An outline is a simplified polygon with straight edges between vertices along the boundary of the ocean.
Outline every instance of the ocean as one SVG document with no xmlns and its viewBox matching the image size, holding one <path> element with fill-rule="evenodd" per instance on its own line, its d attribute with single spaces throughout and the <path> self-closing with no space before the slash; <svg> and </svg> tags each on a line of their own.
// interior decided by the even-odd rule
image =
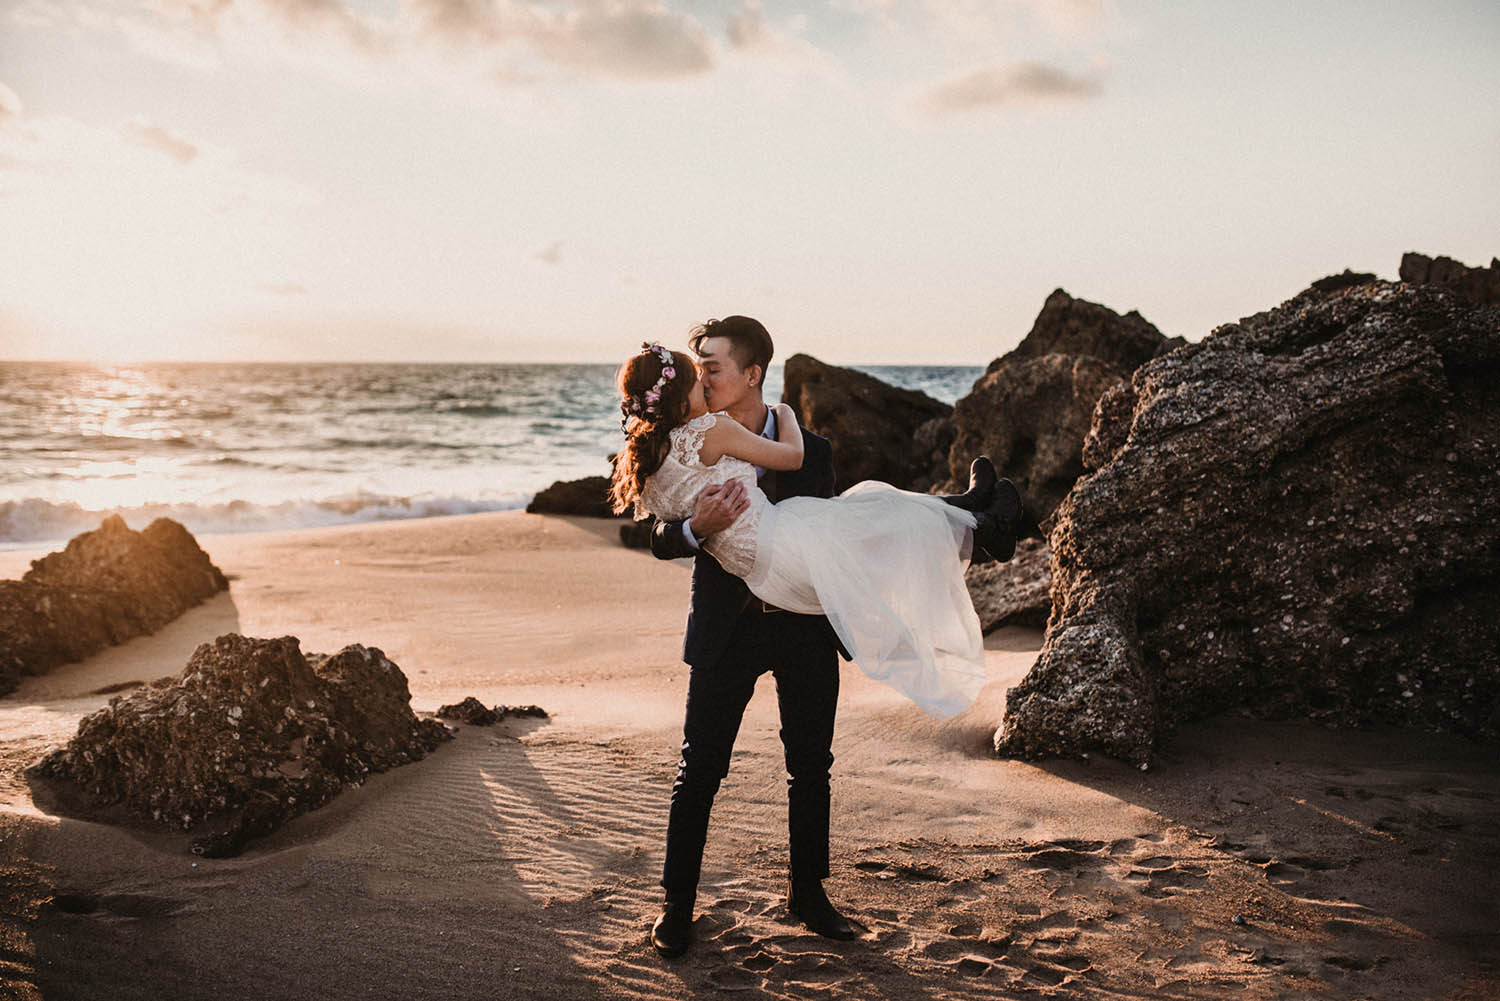
<svg viewBox="0 0 1500 1001">
<path fill-rule="evenodd" d="M 136 530 L 162 515 L 179 521 L 195 534 L 297 528 L 389 519 L 439 516 L 524 507 L 536 492 L 557 480 L 607 474 L 608 456 L 620 446 L 619 415 L 610 364 L 417 364 L 163 363 L 103 366 L 45 362 L 0 362 L 0 548 L 29 547 L 63 541 L 117 512 Z M 897 387 L 915 388 L 949 404 L 969 392 L 982 366 L 853 366 Z M 767 375 L 767 400 L 780 399 L 782 370 L 778 364 Z"/>
</svg>

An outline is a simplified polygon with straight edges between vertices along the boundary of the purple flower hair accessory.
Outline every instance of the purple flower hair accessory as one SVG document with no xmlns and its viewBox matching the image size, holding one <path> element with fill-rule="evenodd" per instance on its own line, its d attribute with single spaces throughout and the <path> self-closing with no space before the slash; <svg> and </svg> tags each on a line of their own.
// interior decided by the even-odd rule
<svg viewBox="0 0 1500 1001">
<path fill-rule="evenodd" d="M 675 359 L 673 353 L 660 344 L 652 342 L 643 342 L 642 353 L 654 353 L 662 363 L 660 376 L 651 389 L 646 390 L 641 396 L 631 395 L 620 403 L 623 415 L 622 430 L 626 429 L 630 417 L 658 416 L 663 390 L 666 384 L 676 377 Z"/>
</svg>

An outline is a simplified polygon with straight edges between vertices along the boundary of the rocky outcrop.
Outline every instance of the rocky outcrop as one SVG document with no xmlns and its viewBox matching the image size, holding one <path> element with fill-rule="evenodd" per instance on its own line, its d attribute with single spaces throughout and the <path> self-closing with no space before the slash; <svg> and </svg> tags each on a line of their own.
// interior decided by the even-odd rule
<svg viewBox="0 0 1500 1001">
<path fill-rule="evenodd" d="M 529 513 L 553 514 L 608 518 L 614 517 L 608 498 L 610 479 L 606 476 L 592 476 L 570 481 L 558 481 L 536 494 L 526 508 Z"/>
<path fill-rule="evenodd" d="M 229 633 L 199 647 L 178 676 L 156 680 L 83 719 L 69 744 L 51 752 L 28 770 L 28 776 L 57 798 L 61 809 L 200 833 L 193 851 L 209 855 L 235 854 L 248 839 L 272 832 L 292 817 L 322 805 L 346 787 L 361 784 L 366 775 L 419 759 L 452 734 L 442 723 L 413 715 L 405 674 L 378 649 L 351 644 L 332 656 L 302 655 L 297 638 L 260 639 Z"/>
<path fill-rule="evenodd" d="M 1378 279 L 1374 273 L 1355 272 L 1346 268 L 1343 272 L 1325 277 L 1312 282 L 1310 288 L 1320 292 L 1329 293 Z"/>
<path fill-rule="evenodd" d="M 1018 542 L 1013 558 L 1006 563 L 992 562 L 972 566 L 965 572 L 965 580 L 983 631 L 988 633 L 1004 625 L 1011 625 L 1041 628 L 1045 626 L 1051 607 L 1051 587 L 1050 554 L 1044 542 L 1038 539 L 1023 539 Z"/>
<path fill-rule="evenodd" d="M 1500 258 L 1493 258 L 1488 268 L 1469 267 L 1448 257 L 1440 256 L 1434 259 L 1415 252 L 1403 254 L 1399 270 L 1399 277 L 1403 282 L 1441 285 L 1460 297 L 1477 304 L 1500 304 Z"/>
<path fill-rule="evenodd" d="M 805 354 L 791 356 L 785 363 L 783 401 L 792 407 L 803 426 L 830 439 L 839 490 L 867 479 L 879 480 L 907 489 L 926 491 L 932 484 L 935 464 L 940 469 L 952 436 L 949 419 L 952 407 L 918 391 L 893 387 L 868 374 L 823 363 Z"/>
<path fill-rule="evenodd" d="M 487 726 L 497 723 L 503 716 L 503 706 L 492 710 L 475 697 L 469 696 L 460 702 L 441 706 L 435 714 L 438 718 L 458 721 L 473 725 Z"/>
<path fill-rule="evenodd" d="M 472 725 L 489 726 L 509 717 L 523 717 L 548 718 L 546 711 L 535 705 L 512 706 L 498 705 L 493 708 L 486 707 L 477 697 L 470 696 L 458 703 L 444 705 L 438 709 L 435 715 L 440 718 L 456 720 Z"/>
<path fill-rule="evenodd" d="M 1073 297 L 1059 287 L 1049 295 L 1026 337 L 1008 354 L 991 362 L 987 369 L 987 375 L 1015 360 L 1057 354 L 1091 357 L 1128 373 L 1149 360 L 1186 342 L 1181 338 L 1167 338 L 1135 309 L 1122 315 L 1102 305 Z"/>
<path fill-rule="evenodd" d="M 0 695 L 15 689 L 21 675 L 40 674 L 66 663 L 83 659 L 107 647 L 156 630 L 189 609 L 228 587 L 226 578 L 182 525 L 165 517 L 154 520 L 144 531 L 134 532 L 117 514 L 104 520 L 99 529 L 78 535 L 62 550 L 35 561 L 20 581 L 0 581 Z"/>
<path fill-rule="evenodd" d="M 1028 510 L 1023 532 L 1042 521 L 1056 508 L 1083 470 L 1081 452 L 1096 403 L 1108 388 L 1126 379 L 1138 365 L 1185 342 L 1166 338 L 1135 311 L 1122 316 L 1101 305 L 1077 299 L 1059 288 L 1049 296 L 1027 337 L 1010 353 L 992 362 L 971 393 L 956 402 L 952 417 L 954 436 L 948 453 L 947 490 L 966 482 L 968 465 L 975 455 L 989 454 L 1002 475 L 1016 483 Z"/>
<path fill-rule="evenodd" d="M 996 750 L 1017 756 L 1070 755 L 1096 750 L 1144 764 L 1173 723 L 1236 707 L 1261 715 L 1309 717 L 1341 725 L 1380 720 L 1495 738 L 1500 730 L 1500 419 L 1500 308 L 1473 306 L 1439 287 L 1375 281 L 1328 293 L 1311 290 L 1142 366 L 1102 399 L 1082 457 L 1088 471 L 1059 507 L 1051 530 L 1053 605 L 1043 650 L 1029 674 L 1011 691 Z"/>
</svg>

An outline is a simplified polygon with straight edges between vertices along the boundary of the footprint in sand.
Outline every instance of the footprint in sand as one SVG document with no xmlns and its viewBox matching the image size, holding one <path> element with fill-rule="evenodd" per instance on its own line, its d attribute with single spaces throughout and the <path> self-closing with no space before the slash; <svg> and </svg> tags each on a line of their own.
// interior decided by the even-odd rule
<svg viewBox="0 0 1500 1001">
<path fill-rule="evenodd" d="M 183 908 L 187 902 L 169 898 L 127 893 L 101 895 L 85 892 L 60 892 L 51 899 L 50 906 L 65 914 L 111 916 L 134 918 L 151 918 L 171 916 Z"/>
<path fill-rule="evenodd" d="M 1176 865 L 1150 873 L 1145 886 L 1141 887 L 1141 894 L 1158 899 L 1169 896 L 1175 891 L 1195 891 L 1206 879 L 1206 870 L 1182 865 Z"/>
<path fill-rule="evenodd" d="M 741 913 L 750 911 L 752 906 L 751 901 L 741 898 L 725 898 L 713 902 L 710 907 L 717 910 L 724 910 Z"/>
<path fill-rule="evenodd" d="M 825 955 L 805 954 L 779 964 L 768 973 L 768 977 L 808 985 L 829 986 L 844 982 L 853 976 L 853 972 L 836 957 Z"/>
<path fill-rule="evenodd" d="M 761 987 L 762 981 L 760 977 L 744 970 L 731 967 L 713 969 L 708 975 L 708 979 L 716 988 L 726 991 L 747 991 L 756 990 Z"/>
<path fill-rule="evenodd" d="M 910 932 L 899 928 L 879 930 L 875 935 L 875 944 L 882 949 L 892 951 L 903 950 L 911 946 L 913 940 Z"/>
</svg>

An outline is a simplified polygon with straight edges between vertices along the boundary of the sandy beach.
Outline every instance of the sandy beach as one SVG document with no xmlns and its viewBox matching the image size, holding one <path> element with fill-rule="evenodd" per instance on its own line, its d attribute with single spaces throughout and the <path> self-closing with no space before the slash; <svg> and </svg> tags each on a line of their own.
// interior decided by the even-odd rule
<svg viewBox="0 0 1500 1001">
<path fill-rule="evenodd" d="M 0 996 L 26 999 L 477 998 L 692 998 L 731 992 L 778 998 L 1197 998 L 1482 999 L 1500 997 L 1500 774 L 1492 747 L 1429 734 L 1218 718 L 1181 729 L 1149 772 L 1106 759 L 1031 763 L 993 758 L 988 749 L 1008 688 L 1024 676 L 1043 640 L 1040 631 L 1005 628 L 987 638 L 990 684 L 973 709 L 943 725 L 844 664 L 835 750 L 831 895 L 866 931 L 853 943 L 821 940 L 788 918 L 781 903 L 786 869 L 785 788 L 772 681 L 761 680 L 711 823 L 693 951 L 669 963 L 648 946 L 687 679 L 679 656 L 690 570 L 619 546 L 614 523 L 502 512 L 276 533 L 199 537 L 232 587 L 158 632 L 26 682 L 0 703 Z M 196 645 L 225 632 L 300 638 L 303 651 L 332 652 L 351 642 L 379 647 L 406 672 L 418 713 L 473 695 L 487 704 L 540 704 L 551 718 L 469 727 L 423 760 L 379 775 L 229 859 L 194 858 L 186 838 L 53 816 L 38 806 L 21 771 L 111 697 L 100 689 L 177 673 Z M 41 550 L 0 552 L 0 578 L 18 577 Z"/>
</svg>

